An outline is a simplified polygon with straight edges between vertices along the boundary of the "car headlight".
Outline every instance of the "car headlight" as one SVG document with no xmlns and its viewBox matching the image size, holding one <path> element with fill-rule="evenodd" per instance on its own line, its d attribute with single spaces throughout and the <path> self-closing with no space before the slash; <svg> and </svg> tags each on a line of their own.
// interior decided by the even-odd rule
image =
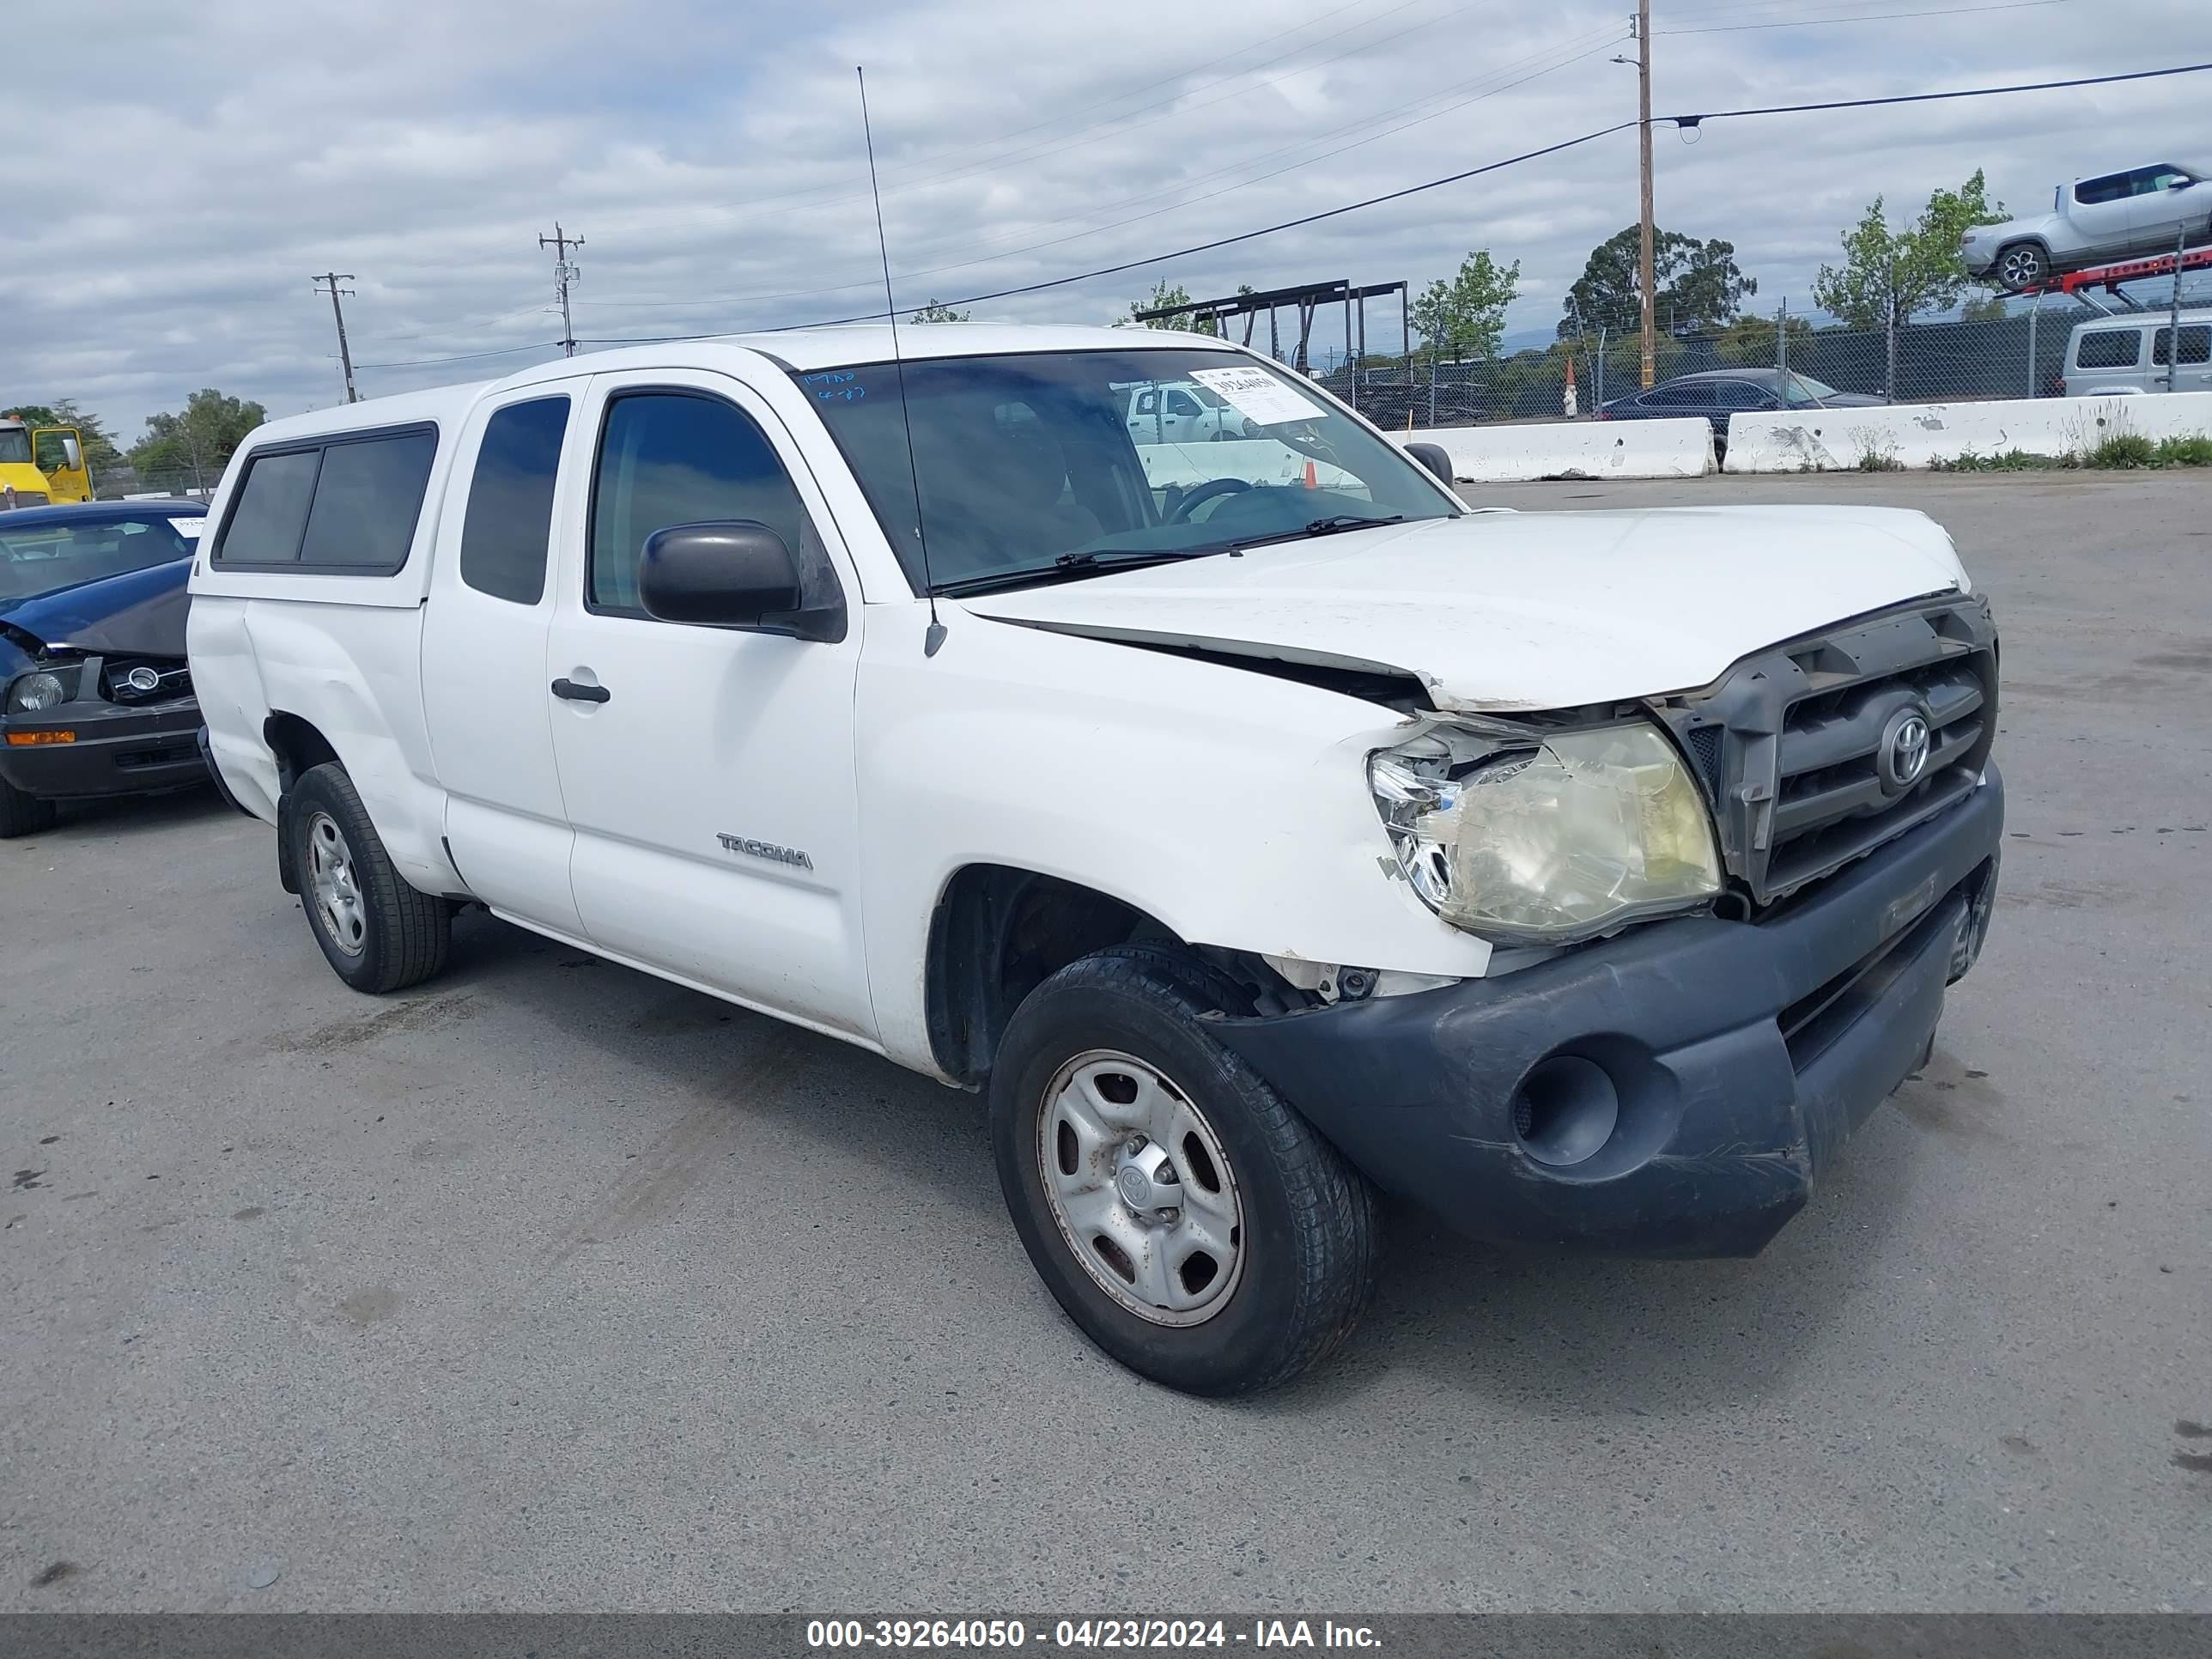
<svg viewBox="0 0 2212 1659">
<path fill-rule="evenodd" d="M 1647 721 L 1508 739 L 1448 725 L 1370 759 L 1370 786 L 1403 872 L 1418 894 L 1443 920 L 1481 935 L 1510 941 L 1559 945 L 1588 939 L 1643 917 L 1680 910 L 1718 895 L 1723 878 L 1710 817 L 1698 787 L 1668 738 Z"/>
<path fill-rule="evenodd" d="M 7 706 L 9 713 L 40 713 L 76 699 L 82 674 L 81 665 L 73 665 L 35 672 L 16 678 L 9 690 Z"/>
</svg>

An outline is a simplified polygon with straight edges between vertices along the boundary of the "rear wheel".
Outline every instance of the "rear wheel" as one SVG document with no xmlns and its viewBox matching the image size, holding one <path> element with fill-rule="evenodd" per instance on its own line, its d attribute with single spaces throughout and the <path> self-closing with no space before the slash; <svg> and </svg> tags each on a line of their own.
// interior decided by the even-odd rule
<svg viewBox="0 0 2212 1659">
<path fill-rule="evenodd" d="M 1032 1262 L 1062 1308 L 1103 1350 L 1132 1370 L 1175 1389 L 1210 1396 L 1246 1394 L 1283 1384 L 1327 1356 L 1354 1328 L 1371 1290 L 1377 1224 L 1368 1184 L 1249 1067 L 1205 1030 L 1205 1014 L 1240 1006 L 1241 994 L 1194 957 L 1135 945 L 1085 957 L 1048 979 L 1018 1009 L 1000 1049 L 990 1086 L 993 1139 L 1003 1192 Z"/>
<path fill-rule="evenodd" d="M 0 779 L 0 839 L 14 838 L 42 831 L 55 823 L 58 811 L 54 803 L 24 793 Z"/>
<path fill-rule="evenodd" d="M 2047 252 L 2038 244 L 2020 242 L 2004 249 L 1998 255 L 1995 269 L 2000 284 L 2008 291 L 2016 293 L 2046 282 L 2051 275 L 2051 262 Z"/>
<path fill-rule="evenodd" d="M 450 908 L 443 899 L 422 893 L 408 883 L 394 866 L 349 776 L 337 763 L 326 763 L 307 771 L 295 786 L 289 817 L 302 903 L 314 936 L 334 971 L 356 990 L 380 994 L 411 986 L 437 973 L 445 964 L 450 941 Z"/>
</svg>

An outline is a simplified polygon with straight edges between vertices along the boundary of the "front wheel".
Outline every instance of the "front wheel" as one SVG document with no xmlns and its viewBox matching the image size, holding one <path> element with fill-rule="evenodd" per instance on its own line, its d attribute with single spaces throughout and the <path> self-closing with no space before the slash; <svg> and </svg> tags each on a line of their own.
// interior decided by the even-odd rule
<svg viewBox="0 0 2212 1659">
<path fill-rule="evenodd" d="M 1000 1048 L 991 1080 L 992 1134 L 1001 1185 L 1017 1229 L 1038 1273 L 1066 1313 L 1108 1354 L 1138 1373 L 1187 1393 L 1224 1397 L 1285 1383 L 1326 1357 L 1354 1328 L 1371 1291 L 1377 1225 L 1369 1185 L 1248 1066 L 1206 1031 L 1204 1016 L 1235 1004 L 1238 993 L 1196 959 L 1152 947 L 1130 946 L 1084 958 L 1048 978 L 1017 1009 Z"/>
<path fill-rule="evenodd" d="M 288 816 L 303 908 L 319 946 L 334 971 L 351 988 L 380 994 L 410 986 L 435 975 L 445 964 L 450 943 L 451 912 L 445 901 L 414 888 L 394 866 L 347 773 L 337 763 L 325 763 L 306 772 L 295 786 Z"/>
<path fill-rule="evenodd" d="M 0 779 L 0 839 L 9 839 L 42 831 L 54 825 L 58 813 L 53 802 L 21 792 L 3 779 Z"/>
</svg>

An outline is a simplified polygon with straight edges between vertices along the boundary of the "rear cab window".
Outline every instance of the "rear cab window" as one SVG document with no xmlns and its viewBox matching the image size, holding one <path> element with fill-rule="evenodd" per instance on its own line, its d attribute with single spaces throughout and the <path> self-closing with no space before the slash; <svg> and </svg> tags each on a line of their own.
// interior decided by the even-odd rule
<svg viewBox="0 0 2212 1659">
<path fill-rule="evenodd" d="M 390 576 L 406 564 L 439 442 L 435 428 L 426 424 L 279 444 L 252 453 L 210 559 L 216 568 L 276 569 Z"/>
</svg>

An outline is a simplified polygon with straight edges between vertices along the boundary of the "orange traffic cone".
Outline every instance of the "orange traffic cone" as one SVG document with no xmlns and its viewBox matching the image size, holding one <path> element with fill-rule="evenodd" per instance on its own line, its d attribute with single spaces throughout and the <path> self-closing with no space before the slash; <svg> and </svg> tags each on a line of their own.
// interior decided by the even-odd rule
<svg viewBox="0 0 2212 1659">
<path fill-rule="evenodd" d="M 1313 460 L 1308 459 L 1305 464 L 1304 472 L 1304 487 L 1311 489 L 1318 488 L 1318 483 L 1316 465 Z"/>
</svg>

